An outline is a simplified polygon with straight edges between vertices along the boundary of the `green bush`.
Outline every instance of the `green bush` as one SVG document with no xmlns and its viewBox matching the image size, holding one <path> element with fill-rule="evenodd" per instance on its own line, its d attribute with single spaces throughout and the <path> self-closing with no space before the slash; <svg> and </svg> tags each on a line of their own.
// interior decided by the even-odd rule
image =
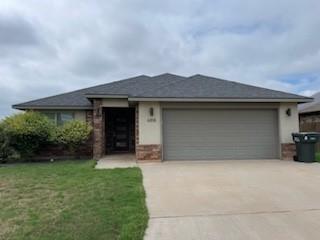
<svg viewBox="0 0 320 240">
<path fill-rule="evenodd" d="M 69 148 L 75 155 L 78 147 L 87 141 L 93 128 L 86 123 L 78 121 L 72 121 L 68 122 L 63 125 L 58 127 L 53 123 L 44 115 L 38 112 L 29 111 L 24 113 L 18 114 L 8 117 L 0 123 L 0 162 L 5 162 L 11 159 L 16 159 L 19 157 L 23 160 L 28 160 L 33 158 L 41 148 L 49 144 L 62 144 Z"/>
<path fill-rule="evenodd" d="M 14 115 L 6 118 L 3 122 L 3 126 L 6 130 L 10 141 L 10 145 L 18 152 L 23 160 L 27 160 L 33 157 L 37 153 L 40 148 L 52 140 L 53 134 L 55 130 L 55 126 L 48 118 L 41 114 L 36 112 L 29 111 L 24 113 Z"/>
<path fill-rule="evenodd" d="M 66 123 L 58 128 L 56 136 L 56 142 L 65 145 L 74 153 L 76 153 L 76 151 L 79 146 L 87 141 L 89 137 L 92 130 L 92 127 L 87 124 L 87 123 L 75 120 Z"/>
<path fill-rule="evenodd" d="M 19 157 L 18 153 L 17 153 L 11 145 L 10 137 L 8 133 L 5 128 L 4 124 L 0 123 L 0 163 L 4 163 L 10 160 L 18 159 Z"/>
</svg>

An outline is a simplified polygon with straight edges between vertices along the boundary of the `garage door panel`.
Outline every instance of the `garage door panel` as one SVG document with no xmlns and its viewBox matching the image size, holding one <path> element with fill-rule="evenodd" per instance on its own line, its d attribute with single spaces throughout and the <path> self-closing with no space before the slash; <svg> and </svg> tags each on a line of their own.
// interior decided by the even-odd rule
<svg viewBox="0 0 320 240">
<path fill-rule="evenodd" d="M 163 134 L 164 160 L 185 160 L 236 159 L 241 159 L 278 158 L 278 145 L 277 110 L 205 110 L 165 109 L 163 112 Z"/>
<path fill-rule="evenodd" d="M 257 130 L 249 129 L 247 132 L 244 128 L 241 132 L 239 131 L 232 131 L 228 130 L 224 131 L 223 130 L 215 131 L 210 130 L 206 131 L 198 131 L 195 129 L 192 130 L 188 129 L 182 130 L 181 134 L 177 135 L 175 134 L 176 130 L 177 129 L 172 129 L 170 134 L 166 135 L 171 138 L 167 140 L 175 142 L 175 140 L 184 141 L 194 141 L 197 139 L 209 139 L 218 141 L 229 140 L 226 138 L 218 138 L 216 137 L 222 135 L 225 137 L 232 137 L 236 134 L 241 137 L 246 137 L 252 139 L 257 139 L 261 140 L 266 139 L 273 139 L 273 136 L 268 134 L 269 135 L 261 135 L 265 133 L 266 132 L 261 130 Z M 192 135 L 193 139 L 181 139 L 181 137 L 190 137 L 190 135 Z M 260 134 L 260 136 L 256 135 Z"/>
</svg>

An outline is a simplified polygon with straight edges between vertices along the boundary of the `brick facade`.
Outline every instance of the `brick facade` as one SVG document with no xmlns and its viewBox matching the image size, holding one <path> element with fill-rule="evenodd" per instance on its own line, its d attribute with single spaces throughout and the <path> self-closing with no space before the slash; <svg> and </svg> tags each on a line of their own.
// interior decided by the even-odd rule
<svg viewBox="0 0 320 240">
<path fill-rule="evenodd" d="M 312 113 L 300 114 L 299 116 L 300 124 L 300 128 L 305 128 L 316 127 L 314 126 L 307 126 L 307 124 L 313 124 L 320 123 L 320 112 L 314 112 Z"/>
<path fill-rule="evenodd" d="M 86 110 L 86 121 L 89 125 L 93 127 L 93 111 L 91 110 Z"/>
<path fill-rule="evenodd" d="M 60 159 L 71 159 L 84 158 L 88 159 L 92 158 L 92 138 L 87 141 L 87 142 L 83 144 L 77 149 L 76 153 L 70 151 L 66 146 L 53 144 L 52 145 L 48 145 L 41 147 L 41 149 L 39 153 L 34 157 L 35 160 L 39 160 Z"/>
<path fill-rule="evenodd" d="M 136 148 L 136 155 L 137 161 L 147 161 L 158 162 L 162 160 L 162 150 L 161 145 L 157 144 L 153 144 L 143 145 L 138 144 Z"/>
<path fill-rule="evenodd" d="M 105 115 L 102 106 L 102 100 L 100 99 L 94 99 L 93 102 L 93 115 L 92 119 L 93 125 L 93 157 L 94 159 L 98 159 L 102 157 L 105 153 Z"/>
<path fill-rule="evenodd" d="M 294 143 L 284 143 L 286 144 L 281 144 L 281 159 L 284 160 L 293 160 L 295 155 L 296 155 L 296 148 Z"/>
</svg>

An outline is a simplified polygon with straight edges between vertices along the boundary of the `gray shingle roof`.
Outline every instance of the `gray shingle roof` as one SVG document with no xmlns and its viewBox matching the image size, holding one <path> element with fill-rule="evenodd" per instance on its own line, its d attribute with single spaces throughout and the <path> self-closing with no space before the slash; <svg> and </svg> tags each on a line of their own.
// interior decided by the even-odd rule
<svg viewBox="0 0 320 240">
<path fill-rule="evenodd" d="M 90 108 L 92 105 L 88 99 L 88 95 L 124 95 L 130 98 L 185 98 L 240 99 L 297 99 L 297 101 L 306 101 L 310 99 L 299 95 L 252 86 L 236 82 L 200 75 L 196 75 L 189 77 L 185 77 L 167 73 L 152 77 L 143 75 L 127 79 L 109 83 L 75 91 L 35 100 L 15 105 L 13 107 L 18 109 L 43 107 L 41 108 L 49 107 Z"/>
<path fill-rule="evenodd" d="M 299 113 L 305 113 L 320 112 L 320 92 L 317 93 L 311 96 L 314 100 L 314 101 L 308 103 L 300 104 L 298 106 Z"/>
</svg>

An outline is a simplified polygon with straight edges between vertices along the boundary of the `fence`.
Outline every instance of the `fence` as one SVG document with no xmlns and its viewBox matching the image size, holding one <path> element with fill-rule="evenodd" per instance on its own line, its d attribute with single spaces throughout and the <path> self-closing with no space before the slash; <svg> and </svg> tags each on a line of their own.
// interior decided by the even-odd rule
<svg viewBox="0 0 320 240">
<path fill-rule="evenodd" d="M 308 122 L 300 121 L 300 131 L 303 132 L 320 132 L 320 122 Z M 316 151 L 319 152 L 320 152 L 320 143 L 317 143 L 316 146 Z"/>
</svg>

